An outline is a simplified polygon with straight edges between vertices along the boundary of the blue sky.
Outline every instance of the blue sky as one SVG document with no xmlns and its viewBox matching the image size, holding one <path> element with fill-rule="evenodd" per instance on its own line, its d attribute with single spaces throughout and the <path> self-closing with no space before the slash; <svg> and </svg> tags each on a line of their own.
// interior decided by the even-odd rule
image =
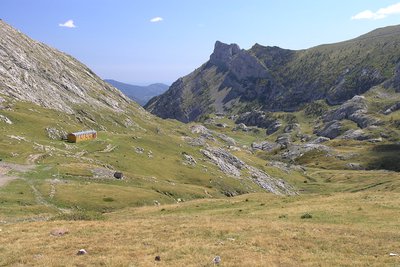
<svg viewBox="0 0 400 267">
<path fill-rule="evenodd" d="M 400 24 L 400 1 L 392 0 L 278 0 L 141 0 L 4 0 L 0 0 L 0 18 L 33 38 L 74 56 L 87 65 L 102 78 L 110 78 L 134 84 L 145 84 L 160 82 L 170 84 L 178 78 L 189 73 L 208 60 L 216 40 L 228 43 L 237 43 L 241 47 L 247 49 L 256 43 L 292 49 L 308 48 L 319 44 L 337 42 L 353 38 L 379 27 Z"/>
</svg>

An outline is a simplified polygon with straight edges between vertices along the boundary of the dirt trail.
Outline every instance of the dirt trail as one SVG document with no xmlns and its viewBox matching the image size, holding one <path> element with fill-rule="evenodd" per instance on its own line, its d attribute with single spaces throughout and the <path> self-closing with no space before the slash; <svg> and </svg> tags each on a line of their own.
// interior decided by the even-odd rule
<svg viewBox="0 0 400 267">
<path fill-rule="evenodd" d="M 28 165 L 16 164 L 12 163 L 0 162 L 0 186 L 2 186 L 9 182 L 10 181 L 19 178 L 19 177 L 15 175 L 9 174 L 10 171 L 25 172 L 26 172 L 33 169 L 36 166 L 32 165 Z"/>
</svg>

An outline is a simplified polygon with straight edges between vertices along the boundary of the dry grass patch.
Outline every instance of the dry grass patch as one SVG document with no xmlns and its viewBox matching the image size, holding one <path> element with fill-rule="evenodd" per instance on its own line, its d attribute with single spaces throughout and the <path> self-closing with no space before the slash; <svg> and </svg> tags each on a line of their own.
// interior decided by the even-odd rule
<svg viewBox="0 0 400 267">
<path fill-rule="evenodd" d="M 218 254 L 222 259 L 221 266 L 381 266 L 395 266 L 400 263 L 400 257 L 390 257 L 389 253 L 398 251 L 400 222 L 396 220 L 399 210 L 400 194 L 392 193 L 360 193 L 352 194 L 348 193 L 329 196 L 277 197 L 266 194 L 258 194 L 243 196 L 226 200 L 201 200 L 157 207 L 130 208 L 109 214 L 107 221 L 79 221 L 67 222 L 63 221 L 9 224 L 1 226 L 0 241 L 3 245 L 0 249 L 0 265 L 69 266 L 155 266 L 154 257 L 159 255 L 162 260 L 156 264 L 163 266 L 212 266 L 212 259 Z M 68 228 L 69 233 L 59 237 L 51 236 L 51 230 Z M 313 215 L 311 219 L 303 220 L 299 217 L 306 211 Z M 78 249 L 87 249 L 88 255 L 77 256 Z M 281 213 L 288 215 L 280 218 Z"/>
</svg>

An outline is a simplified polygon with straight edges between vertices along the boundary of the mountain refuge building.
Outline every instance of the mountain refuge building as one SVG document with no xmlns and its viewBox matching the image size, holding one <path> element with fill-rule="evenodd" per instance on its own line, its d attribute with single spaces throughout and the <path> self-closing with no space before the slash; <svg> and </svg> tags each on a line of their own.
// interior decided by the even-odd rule
<svg viewBox="0 0 400 267">
<path fill-rule="evenodd" d="M 82 141 L 96 139 L 97 137 L 97 132 L 94 130 L 86 130 L 88 131 L 83 131 L 71 133 L 68 134 L 67 137 L 68 142 L 75 143 Z"/>
</svg>

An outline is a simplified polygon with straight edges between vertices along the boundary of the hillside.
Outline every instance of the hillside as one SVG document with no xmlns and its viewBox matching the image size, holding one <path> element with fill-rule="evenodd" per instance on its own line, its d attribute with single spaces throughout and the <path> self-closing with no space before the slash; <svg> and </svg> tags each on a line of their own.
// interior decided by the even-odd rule
<svg viewBox="0 0 400 267">
<path fill-rule="evenodd" d="M 159 100 L 166 101 L 165 96 L 169 96 L 171 102 L 163 102 L 173 115 L 185 121 L 200 117 L 199 122 L 182 123 L 178 121 L 158 118 L 145 110 L 72 57 L 35 41 L 0 20 L 0 244 L 0 266 L 215 266 L 213 259 L 220 255 L 222 266 L 383 266 L 396 266 L 399 261 L 398 253 L 400 198 L 400 99 L 398 91 L 399 75 L 389 78 L 360 95 L 350 97 L 338 105 L 329 105 L 323 100 L 312 101 L 293 111 L 267 112 L 256 107 L 255 99 L 237 100 L 230 110 L 225 110 L 223 99 L 235 90 L 209 88 L 218 95 L 216 107 L 202 90 L 206 84 L 231 83 L 239 84 L 232 72 L 248 82 L 260 82 L 250 77 L 255 73 L 259 76 L 275 79 L 266 67 L 277 73 L 295 55 L 309 58 L 306 51 L 293 51 L 257 46 L 248 51 L 240 50 L 237 46 L 218 43 L 210 61 L 192 74 L 179 80 Z M 67 133 L 89 129 L 97 130 L 97 139 L 74 143 L 64 140 Z M 186 89 L 192 75 L 199 86 L 193 95 Z M 188 113 L 180 114 L 180 101 L 185 103 Z M 382 38 L 379 32 L 365 38 Z M 116 172 L 122 173 L 123 179 L 114 178 Z M 195 101 L 197 109 L 189 111 Z M 88 254 L 77 253 L 84 248 Z"/>
<path fill-rule="evenodd" d="M 160 83 L 151 84 L 147 86 L 141 86 L 133 85 L 116 81 L 111 79 L 106 79 L 105 81 L 113 86 L 118 89 L 131 99 L 143 106 L 152 98 L 156 96 L 160 95 L 166 91 L 169 87 L 168 85 Z"/>
<path fill-rule="evenodd" d="M 296 51 L 284 49 L 277 47 L 268 47 L 257 44 L 248 50 L 241 49 L 235 44 L 228 45 L 217 41 L 209 61 L 188 75 L 177 80 L 166 93 L 151 100 L 146 106 L 147 110 L 163 118 L 172 118 L 185 122 L 197 120 L 202 116 L 213 112 L 229 114 L 238 114 L 256 108 L 262 111 L 297 111 L 305 105 L 317 100 L 325 100 L 330 105 L 341 104 L 355 96 L 366 92 L 375 86 L 380 85 L 387 87 L 393 87 L 398 91 L 398 76 L 400 52 L 400 38 L 398 34 L 400 26 L 393 26 L 387 28 L 379 29 L 349 41 L 333 44 L 317 46 L 309 49 Z"/>
<path fill-rule="evenodd" d="M 255 163 L 245 154 L 228 148 L 237 144 L 227 135 L 208 130 L 200 125 L 185 125 L 175 122 L 161 120 L 147 112 L 116 89 L 103 81 L 85 66 L 70 56 L 31 39 L 2 21 L 0 25 L 1 39 L 0 53 L 2 57 L 0 79 L 0 160 L 0 180 L 9 181 L 15 172 L 26 177 L 11 184 L 0 196 L 8 204 L 2 207 L 5 221 L 11 209 L 19 207 L 18 200 L 8 194 L 20 189 L 27 197 L 33 192 L 39 202 L 29 202 L 34 211 L 25 213 L 23 217 L 36 217 L 37 211 L 42 219 L 54 216 L 60 212 L 68 214 L 82 211 L 99 215 L 103 212 L 116 210 L 124 207 L 171 203 L 179 200 L 233 196 L 250 192 L 269 192 L 280 195 L 297 194 L 297 188 L 283 180 L 289 176 L 278 170 L 271 176 L 264 167 Z M 80 143 L 67 143 L 64 139 L 67 133 L 95 128 L 98 132 L 98 139 Z M 118 171 L 125 175 L 122 181 L 114 178 L 113 174 Z M 47 189 L 56 190 L 57 194 L 48 194 Z M 296 173 L 296 177 L 301 178 L 301 173 Z"/>
</svg>

